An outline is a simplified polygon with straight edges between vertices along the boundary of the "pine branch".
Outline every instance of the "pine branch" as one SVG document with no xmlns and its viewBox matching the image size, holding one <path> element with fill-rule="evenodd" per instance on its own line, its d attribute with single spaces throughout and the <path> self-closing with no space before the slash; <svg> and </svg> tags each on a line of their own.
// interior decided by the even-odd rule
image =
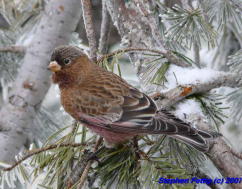
<svg viewBox="0 0 242 189">
<path fill-rule="evenodd" d="M 182 6 L 175 5 L 171 8 L 163 7 L 165 6 L 160 6 L 160 14 L 162 19 L 165 20 L 165 24 L 168 29 L 164 32 L 166 38 L 170 41 L 174 41 L 184 47 L 189 49 L 195 44 L 201 47 L 202 41 L 205 41 L 208 45 L 208 47 L 215 47 L 216 43 L 217 34 L 212 25 L 208 21 L 204 15 L 204 11 L 200 7 L 194 8 L 190 4 L 189 2 L 185 1 Z"/>
<path fill-rule="evenodd" d="M 82 174 L 81 175 L 79 182 L 78 189 L 82 189 L 83 186 L 85 181 L 87 178 L 89 170 L 93 162 L 93 160 L 90 160 L 90 158 L 86 166 L 85 167 L 85 168 Z M 94 153 L 97 152 L 98 147 L 101 145 L 103 139 L 101 138 L 99 138 L 94 147 Z"/>
<path fill-rule="evenodd" d="M 92 8 L 91 0 L 81 0 L 83 12 L 83 16 L 86 32 L 86 34 L 88 39 L 90 51 L 90 56 L 93 61 L 96 61 L 97 55 L 97 44 L 95 32 L 93 19 Z"/>
<path fill-rule="evenodd" d="M 200 51 L 199 45 L 196 43 L 194 43 L 194 48 L 193 46 L 194 54 L 195 58 L 193 59 L 196 61 L 194 61 L 198 67 L 199 68 L 201 68 L 200 59 L 200 54 L 199 49 Z"/>
<path fill-rule="evenodd" d="M 172 53 L 169 51 L 165 53 L 165 52 L 158 50 L 145 48 L 141 48 L 129 47 L 131 48 L 126 48 L 114 51 L 114 52 L 104 55 L 97 60 L 97 63 L 99 63 L 110 57 L 115 56 L 115 55 L 120 53 L 137 52 L 150 52 L 156 54 L 161 55 L 168 59 L 169 63 L 170 61 L 171 63 L 181 67 L 190 67 L 191 65 L 181 61 L 177 61 L 179 60 L 176 58 L 174 58 L 174 53 L 170 54 Z"/>
<path fill-rule="evenodd" d="M 23 157 L 11 166 L 2 170 L 6 171 L 10 171 L 20 164 L 27 159 L 33 156 L 34 155 L 50 150 L 57 148 L 64 147 L 73 147 L 73 148 L 81 146 L 86 146 L 86 144 L 80 143 L 71 143 L 67 144 L 56 144 L 45 147 L 39 149 L 31 150 L 27 155 Z"/>
</svg>

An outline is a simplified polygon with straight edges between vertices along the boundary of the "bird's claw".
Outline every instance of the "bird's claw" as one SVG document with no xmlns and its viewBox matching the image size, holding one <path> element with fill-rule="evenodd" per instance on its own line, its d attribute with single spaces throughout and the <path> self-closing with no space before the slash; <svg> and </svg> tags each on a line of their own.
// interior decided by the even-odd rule
<svg viewBox="0 0 242 189">
<path fill-rule="evenodd" d="M 99 164 L 100 162 L 98 156 L 99 153 L 101 153 L 99 152 L 103 150 L 103 147 L 102 147 L 95 152 L 91 153 L 89 157 L 88 156 L 87 161 L 89 161 L 93 160 L 98 162 Z"/>
</svg>

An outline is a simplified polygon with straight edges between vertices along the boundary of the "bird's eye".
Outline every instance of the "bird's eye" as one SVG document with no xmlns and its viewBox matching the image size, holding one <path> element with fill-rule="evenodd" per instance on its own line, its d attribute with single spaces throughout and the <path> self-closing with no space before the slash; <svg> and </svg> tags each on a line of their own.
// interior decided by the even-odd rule
<svg viewBox="0 0 242 189">
<path fill-rule="evenodd" d="M 65 58 L 64 61 L 65 66 L 66 65 L 70 63 L 72 61 L 68 58 Z"/>
</svg>

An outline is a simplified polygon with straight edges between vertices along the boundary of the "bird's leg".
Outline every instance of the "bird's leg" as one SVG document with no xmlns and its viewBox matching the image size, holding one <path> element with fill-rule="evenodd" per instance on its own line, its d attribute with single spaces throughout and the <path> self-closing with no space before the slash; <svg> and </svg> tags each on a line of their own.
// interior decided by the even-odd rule
<svg viewBox="0 0 242 189">
<path fill-rule="evenodd" d="M 98 156 L 98 154 L 106 147 L 102 147 L 97 150 L 98 151 L 93 152 L 88 156 L 87 161 L 89 161 L 93 160 L 98 162 L 99 164 L 100 162 Z"/>
<path fill-rule="evenodd" d="M 94 147 L 94 151 L 87 159 L 88 161 L 92 160 L 96 160 L 99 164 L 100 163 L 98 158 L 97 155 L 97 154 L 103 150 L 105 148 L 103 147 L 102 147 L 98 149 L 98 148 L 101 144 L 103 140 L 102 136 L 101 138 L 100 136 L 96 143 Z"/>
<path fill-rule="evenodd" d="M 139 150 L 140 152 L 138 144 L 138 139 L 136 135 L 133 139 L 133 146 L 135 150 L 135 152 L 137 159 L 140 159 L 141 155 L 140 157 Z"/>
<path fill-rule="evenodd" d="M 136 155 L 138 159 L 141 159 L 142 156 L 143 158 L 148 160 L 149 158 L 147 154 L 141 150 L 139 148 L 138 144 L 138 140 L 139 140 L 137 136 L 136 135 L 133 139 L 133 147 L 134 145 Z"/>
</svg>

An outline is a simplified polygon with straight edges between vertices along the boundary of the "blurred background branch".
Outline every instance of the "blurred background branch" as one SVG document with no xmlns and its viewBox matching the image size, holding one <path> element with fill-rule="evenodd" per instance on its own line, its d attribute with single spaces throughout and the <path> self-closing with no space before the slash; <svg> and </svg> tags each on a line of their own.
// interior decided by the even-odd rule
<svg viewBox="0 0 242 189">
<path fill-rule="evenodd" d="M 96 61 L 97 57 L 97 42 L 94 27 L 93 15 L 92 10 L 92 5 L 91 0 L 82 0 L 82 7 L 84 23 L 86 31 L 86 35 L 88 39 L 90 51 L 89 55 L 93 61 Z"/>
</svg>

